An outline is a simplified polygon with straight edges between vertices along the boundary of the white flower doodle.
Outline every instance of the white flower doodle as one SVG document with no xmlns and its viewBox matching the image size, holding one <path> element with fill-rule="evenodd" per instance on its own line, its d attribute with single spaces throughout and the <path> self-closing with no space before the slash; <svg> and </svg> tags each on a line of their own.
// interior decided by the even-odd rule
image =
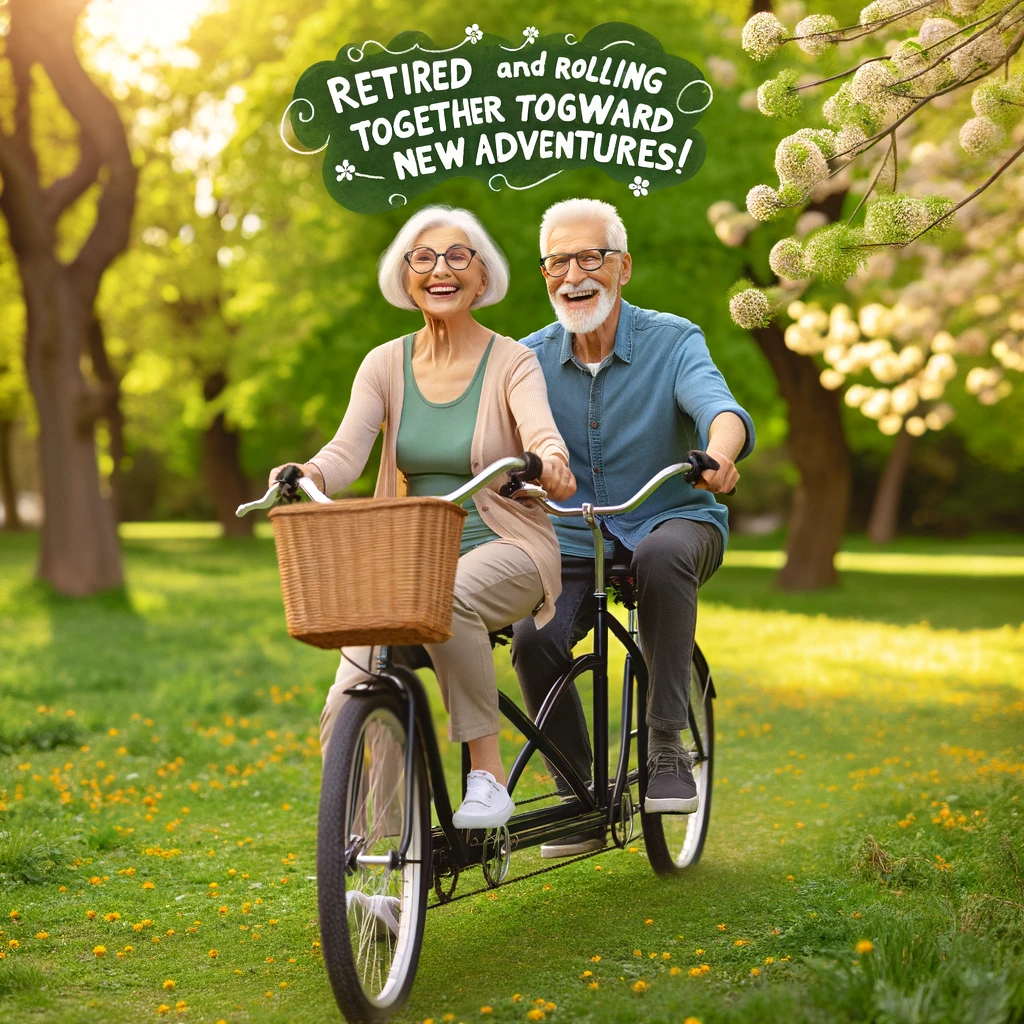
<svg viewBox="0 0 1024 1024">
<path fill-rule="evenodd" d="M 628 186 L 633 193 L 635 197 L 645 196 L 648 195 L 648 188 L 650 184 L 649 180 L 645 179 L 638 175 L 634 179 Z"/>
<path fill-rule="evenodd" d="M 526 39 L 526 42 L 530 44 L 534 43 L 539 36 L 539 31 L 535 26 L 530 26 L 523 30 L 523 35 Z"/>
<path fill-rule="evenodd" d="M 340 164 L 335 166 L 336 176 L 336 180 L 340 182 L 344 180 L 351 181 L 355 173 L 355 166 L 346 159 Z"/>
<path fill-rule="evenodd" d="M 474 45 L 482 39 L 483 34 L 477 23 L 475 23 L 465 28 L 465 34 Z"/>
</svg>

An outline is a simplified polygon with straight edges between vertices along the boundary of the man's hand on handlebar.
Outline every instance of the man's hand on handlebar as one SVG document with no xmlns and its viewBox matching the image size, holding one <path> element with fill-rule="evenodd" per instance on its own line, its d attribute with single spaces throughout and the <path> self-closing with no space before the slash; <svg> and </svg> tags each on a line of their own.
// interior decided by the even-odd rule
<svg viewBox="0 0 1024 1024">
<path fill-rule="evenodd" d="M 309 477 L 319 490 L 324 491 L 324 481 L 320 470 L 314 465 L 310 463 L 303 464 L 295 463 L 287 463 L 274 468 L 270 472 L 268 482 L 268 487 L 273 487 L 277 482 L 278 475 L 285 469 L 290 466 L 297 466 L 303 476 Z"/>
<path fill-rule="evenodd" d="M 556 456 L 550 456 L 542 459 L 543 469 L 538 481 L 541 487 L 546 491 L 549 498 L 556 501 L 561 501 L 570 497 L 575 493 L 577 486 L 575 478 L 568 466 L 562 459 Z"/>
<path fill-rule="evenodd" d="M 740 476 L 733 461 L 719 451 L 709 448 L 706 453 L 720 464 L 717 470 L 704 469 L 700 479 L 693 484 L 694 488 L 709 491 L 713 493 L 729 493 L 734 490 Z"/>
</svg>

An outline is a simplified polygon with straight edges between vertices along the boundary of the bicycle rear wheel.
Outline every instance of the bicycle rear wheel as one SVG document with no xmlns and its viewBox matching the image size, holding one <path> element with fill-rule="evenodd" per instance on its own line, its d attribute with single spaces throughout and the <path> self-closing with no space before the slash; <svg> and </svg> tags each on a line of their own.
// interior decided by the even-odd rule
<svg viewBox="0 0 1024 1024">
<path fill-rule="evenodd" d="M 649 861 L 657 875 L 672 875 L 697 863 L 702 853 L 710 820 L 714 755 L 714 728 L 713 695 L 708 667 L 699 650 L 695 647 L 690 676 L 690 700 L 695 728 L 682 731 L 682 741 L 693 761 L 693 774 L 698 794 L 698 810 L 692 814 L 648 814 L 642 811 L 643 801 L 641 797 L 641 822 Z"/>
<path fill-rule="evenodd" d="M 394 697 L 384 693 L 350 698 L 338 717 L 324 768 L 318 819 L 317 873 L 321 947 L 336 1002 L 347 1021 L 372 1024 L 386 1020 L 403 1006 L 412 988 L 421 948 L 430 874 L 431 847 L 428 781 L 420 742 L 406 734 L 406 713 Z M 385 864 L 360 862 L 360 858 L 385 858 L 400 847 L 407 800 L 405 755 L 408 742 L 413 742 L 412 834 L 405 865 L 395 870 Z"/>
</svg>

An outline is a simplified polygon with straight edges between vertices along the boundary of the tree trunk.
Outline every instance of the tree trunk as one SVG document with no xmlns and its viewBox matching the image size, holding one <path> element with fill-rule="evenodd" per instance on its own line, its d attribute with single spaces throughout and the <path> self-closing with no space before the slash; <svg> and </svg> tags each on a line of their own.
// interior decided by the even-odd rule
<svg viewBox="0 0 1024 1024">
<path fill-rule="evenodd" d="M 120 379 L 113 370 L 105 348 L 102 324 L 94 313 L 91 319 L 88 335 L 88 353 L 93 371 L 99 383 L 104 407 L 103 418 L 106 422 L 109 435 L 109 452 L 112 462 L 112 467 L 109 483 L 111 494 L 111 504 L 116 523 L 121 521 L 124 444 L 124 417 L 120 407 Z"/>
<path fill-rule="evenodd" d="M 17 505 L 17 488 L 15 484 L 12 461 L 12 438 L 14 423 L 9 420 L 0 420 L 0 497 L 4 510 L 3 530 L 8 531 L 20 531 L 23 527 Z"/>
<path fill-rule="evenodd" d="M 888 543 L 895 539 L 897 533 L 900 507 L 905 480 L 913 452 L 914 438 L 905 430 L 901 430 L 889 454 L 875 494 L 867 530 L 869 540 L 876 544 Z"/>
<path fill-rule="evenodd" d="M 786 445 L 801 477 L 794 495 L 786 549 L 786 562 L 777 579 L 777 585 L 786 590 L 812 590 L 834 586 L 839 581 L 833 559 L 840 545 L 847 516 L 851 484 L 850 458 L 842 423 L 839 392 L 826 390 L 820 383 L 818 367 L 811 357 L 797 354 L 786 347 L 782 330 L 774 325 L 751 332 L 768 359 L 788 408 L 789 435 Z"/>
<path fill-rule="evenodd" d="M 109 502 L 102 496 L 94 435 L 95 422 L 102 409 L 102 399 L 82 376 L 80 356 L 85 348 L 91 317 L 92 297 L 85 303 L 76 295 L 67 270 L 55 262 L 46 272 L 25 276 L 27 316 L 27 370 L 39 415 L 39 457 L 45 513 L 41 530 L 38 575 L 65 596 L 84 596 L 124 584 L 114 516 Z"/>
<path fill-rule="evenodd" d="M 107 399 L 82 374 L 82 354 L 88 352 L 95 302 L 104 271 L 128 243 L 134 210 L 137 175 L 118 110 L 84 71 L 74 47 L 77 22 L 87 0 L 9 0 L 10 16 L 5 51 L 13 84 L 13 133 L 6 134 L 0 125 L 0 209 L 7 220 L 10 242 L 18 263 L 26 309 L 25 363 L 39 419 L 39 457 L 44 507 L 38 574 L 61 594 L 82 597 L 124 583 L 114 517 L 101 491 L 94 436 L 96 420 L 105 414 Z M 44 186 L 34 146 L 31 97 L 35 65 L 42 68 L 80 132 L 78 162 L 68 175 Z M 100 186 L 92 229 L 75 255 L 67 263 L 58 249 L 59 218 L 97 182 Z"/>
<path fill-rule="evenodd" d="M 237 517 L 235 513 L 238 506 L 249 500 L 251 487 L 242 469 L 239 456 L 240 442 L 239 435 L 227 426 L 224 413 L 220 410 L 204 432 L 202 439 L 202 457 L 204 477 L 214 505 L 216 515 L 226 537 L 251 537 L 253 533 L 253 521 L 251 517 Z M 226 375 L 218 370 L 204 379 L 204 398 L 211 403 L 221 394 L 227 385 Z"/>
</svg>

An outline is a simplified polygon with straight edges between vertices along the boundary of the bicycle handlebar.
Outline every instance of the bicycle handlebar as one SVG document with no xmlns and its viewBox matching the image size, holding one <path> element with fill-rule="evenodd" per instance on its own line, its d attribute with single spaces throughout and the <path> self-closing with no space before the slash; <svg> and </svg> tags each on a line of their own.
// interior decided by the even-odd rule
<svg viewBox="0 0 1024 1024">
<path fill-rule="evenodd" d="M 518 457 L 505 458 L 492 464 L 457 490 L 441 497 L 445 500 L 460 503 L 500 476 L 510 472 L 516 490 L 525 485 L 522 481 L 539 478 L 543 468 L 542 460 L 532 452 L 524 452 Z M 279 474 L 276 482 L 270 487 L 262 498 L 239 506 L 235 515 L 241 517 L 254 510 L 272 507 L 282 501 L 288 502 L 298 500 L 296 489 L 301 489 L 311 500 L 321 503 L 330 503 L 331 499 L 318 489 L 309 477 L 304 476 L 297 465 L 291 464 Z"/>
<path fill-rule="evenodd" d="M 600 507 L 587 504 L 577 508 L 565 508 L 551 504 L 542 488 L 525 484 L 514 496 L 531 498 L 550 514 L 560 518 L 604 516 L 614 516 L 636 509 L 664 483 L 673 476 L 682 475 L 689 483 L 694 483 L 705 470 L 718 470 L 719 463 L 703 451 L 694 450 L 688 453 L 688 461 L 665 467 L 645 484 L 628 501 L 612 506 Z"/>
<path fill-rule="evenodd" d="M 505 496 L 532 499 L 551 515 L 562 518 L 583 517 L 589 522 L 596 516 L 615 516 L 635 509 L 669 479 L 680 474 L 693 484 L 705 470 L 719 468 L 719 464 L 704 451 L 694 450 L 688 453 L 688 461 L 671 465 L 661 470 L 627 501 L 617 505 L 601 507 L 586 504 L 578 508 L 564 508 L 550 503 L 543 488 L 523 481 L 539 478 L 543 468 L 541 458 L 530 452 L 496 461 L 459 488 L 441 497 L 445 500 L 460 504 L 499 476 L 509 472 L 511 479 L 500 491 Z M 278 478 L 261 499 L 239 506 L 235 513 L 239 518 L 256 509 L 268 508 L 280 502 L 297 500 L 296 489 L 301 489 L 312 501 L 330 504 L 330 499 L 318 489 L 309 478 L 303 475 L 297 465 L 292 464 L 282 471 Z"/>
</svg>

